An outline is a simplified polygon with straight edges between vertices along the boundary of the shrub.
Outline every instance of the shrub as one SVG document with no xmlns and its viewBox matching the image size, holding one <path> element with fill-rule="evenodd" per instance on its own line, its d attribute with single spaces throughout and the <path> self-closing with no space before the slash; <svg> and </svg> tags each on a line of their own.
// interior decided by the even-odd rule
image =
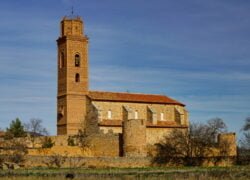
<svg viewBox="0 0 250 180">
<path fill-rule="evenodd" d="M 55 167 L 60 168 L 65 161 L 66 161 L 66 157 L 62 156 L 58 154 L 53 154 L 55 155 L 50 156 L 46 162 L 44 162 L 47 166 L 51 168 L 51 167 Z"/>
<path fill-rule="evenodd" d="M 27 153 L 28 153 L 26 144 L 23 143 L 15 139 L 9 141 L 7 146 L 5 147 L 8 152 L 8 154 L 5 158 L 4 156 L 4 161 L 12 162 L 17 164 L 21 163 L 25 160 L 24 158 Z"/>
<path fill-rule="evenodd" d="M 76 145 L 73 137 L 69 136 L 67 140 L 68 144 L 68 146 L 75 146 Z"/>
<path fill-rule="evenodd" d="M 50 137 L 45 137 L 42 143 L 42 148 L 50 148 L 54 146 L 54 143 Z"/>
</svg>

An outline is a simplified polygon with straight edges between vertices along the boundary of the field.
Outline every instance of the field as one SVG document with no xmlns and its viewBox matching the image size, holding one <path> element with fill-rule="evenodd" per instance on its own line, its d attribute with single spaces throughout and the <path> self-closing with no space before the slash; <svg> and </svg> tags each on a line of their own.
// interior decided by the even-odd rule
<svg viewBox="0 0 250 180">
<path fill-rule="evenodd" d="M 173 179 L 208 180 L 221 179 L 225 180 L 230 179 L 250 179 L 250 166 L 235 166 L 231 167 L 178 167 L 164 168 L 162 167 L 158 168 L 154 167 L 146 168 L 126 168 L 96 169 L 89 169 L 91 168 L 83 169 L 53 169 L 43 168 L 29 169 L 7 170 L 0 170 L 0 179 L 15 180 L 50 180 L 64 180 L 67 174 L 72 174 L 76 180 L 81 179 L 90 179 L 94 180 L 101 179 L 120 179 L 124 180 L 129 179 L 145 179 L 152 180 L 169 179 L 169 180 Z"/>
</svg>

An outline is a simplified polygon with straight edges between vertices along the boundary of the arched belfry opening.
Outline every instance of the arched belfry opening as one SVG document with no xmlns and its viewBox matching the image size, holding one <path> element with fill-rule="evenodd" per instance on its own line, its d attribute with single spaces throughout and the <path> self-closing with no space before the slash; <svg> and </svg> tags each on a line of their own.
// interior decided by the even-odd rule
<svg viewBox="0 0 250 180">
<path fill-rule="evenodd" d="M 75 54 L 75 67 L 80 67 L 80 55 L 79 54 Z"/>
</svg>

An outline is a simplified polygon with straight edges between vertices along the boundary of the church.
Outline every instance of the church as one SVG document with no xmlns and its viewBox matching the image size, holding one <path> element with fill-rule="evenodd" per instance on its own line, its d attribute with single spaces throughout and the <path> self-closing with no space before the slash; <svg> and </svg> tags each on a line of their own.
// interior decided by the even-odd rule
<svg viewBox="0 0 250 180">
<path fill-rule="evenodd" d="M 122 133 L 122 128 L 124 120 L 141 120 L 141 125 L 144 125 L 146 130 L 146 143 L 153 144 L 158 141 L 166 134 L 175 129 L 180 129 L 187 130 L 189 126 L 188 114 L 184 104 L 167 96 L 162 95 L 118 92 L 110 92 L 89 90 L 89 79 L 88 68 L 89 70 L 88 45 L 89 40 L 84 31 L 84 23 L 80 17 L 64 17 L 60 25 L 60 35 L 57 40 L 58 54 L 58 81 L 57 104 L 57 135 L 75 135 L 80 130 L 88 132 L 94 129 L 106 133 L 112 132 L 115 133 Z M 138 127 L 130 127 L 135 129 Z"/>
</svg>

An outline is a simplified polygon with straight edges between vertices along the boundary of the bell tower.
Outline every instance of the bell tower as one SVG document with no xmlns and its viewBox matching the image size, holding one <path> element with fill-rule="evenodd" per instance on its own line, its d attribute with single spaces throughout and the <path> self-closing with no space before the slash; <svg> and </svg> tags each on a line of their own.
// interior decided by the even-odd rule
<svg viewBox="0 0 250 180">
<path fill-rule="evenodd" d="M 60 36 L 57 40 L 58 54 L 58 81 L 57 104 L 57 135 L 68 134 L 76 134 L 81 127 L 85 124 L 86 108 L 88 89 L 88 38 L 84 34 L 84 27 L 83 22 L 80 17 L 64 17 L 60 25 L 60 29 L 61 31 Z"/>
</svg>

